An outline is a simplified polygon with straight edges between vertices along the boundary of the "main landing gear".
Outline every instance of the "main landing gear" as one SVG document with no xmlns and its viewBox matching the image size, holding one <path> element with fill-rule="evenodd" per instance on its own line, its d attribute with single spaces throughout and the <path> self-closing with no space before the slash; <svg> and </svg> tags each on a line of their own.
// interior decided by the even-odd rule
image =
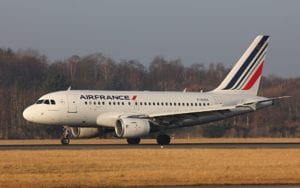
<svg viewBox="0 0 300 188">
<path fill-rule="evenodd" d="M 61 139 L 61 144 L 64 145 L 68 145 L 70 142 L 70 128 L 67 126 L 63 126 L 63 131 Z"/>
<path fill-rule="evenodd" d="M 166 145 L 170 144 L 171 139 L 170 136 L 169 136 L 165 134 L 161 134 L 157 136 L 156 141 L 157 139 L 157 144 L 162 145 Z"/>
<path fill-rule="evenodd" d="M 157 143 L 157 144 L 162 145 L 166 145 L 170 144 L 171 139 L 170 136 L 169 136 L 165 134 L 159 134 L 156 139 Z M 127 138 L 127 143 L 130 145 L 138 145 L 140 143 L 141 139 L 137 137 L 138 138 Z"/>
<path fill-rule="evenodd" d="M 135 145 L 139 144 L 141 139 L 139 138 L 127 138 L 127 143 L 131 145 Z"/>
</svg>

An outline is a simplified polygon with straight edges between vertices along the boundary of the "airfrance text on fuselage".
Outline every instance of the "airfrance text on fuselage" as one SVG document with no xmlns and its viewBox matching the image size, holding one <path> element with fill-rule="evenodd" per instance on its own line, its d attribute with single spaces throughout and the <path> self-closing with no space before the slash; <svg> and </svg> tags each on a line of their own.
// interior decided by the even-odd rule
<svg viewBox="0 0 300 188">
<path fill-rule="evenodd" d="M 89 100 L 130 100 L 130 97 L 127 95 L 82 95 L 81 94 L 80 99 Z"/>
</svg>

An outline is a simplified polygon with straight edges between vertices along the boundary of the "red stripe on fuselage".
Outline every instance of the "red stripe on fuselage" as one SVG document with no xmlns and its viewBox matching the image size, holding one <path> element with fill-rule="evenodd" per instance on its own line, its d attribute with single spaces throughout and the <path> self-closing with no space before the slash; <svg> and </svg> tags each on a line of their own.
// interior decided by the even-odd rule
<svg viewBox="0 0 300 188">
<path fill-rule="evenodd" d="M 252 77 L 243 89 L 243 90 L 247 90 L 251 89 L 257 80 L 262 74 L 263 66 L 264 66 L 264 62 L 263 60 L 261 64 Z"/>
</svg>

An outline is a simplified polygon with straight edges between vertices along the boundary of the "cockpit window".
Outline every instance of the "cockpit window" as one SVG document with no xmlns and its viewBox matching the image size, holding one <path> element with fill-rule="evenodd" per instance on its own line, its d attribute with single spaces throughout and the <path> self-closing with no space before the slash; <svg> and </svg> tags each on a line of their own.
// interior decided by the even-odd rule
<svg viewBox="0 0 300 188">
<path fill-rule="evenodd" d="M 35 103 L 38 104 L 42 104 L 44 100 L 39 100 Z"/>
<path fill-rule="evenodd" d="M 51 104 L 54 105 L 56 104 L 54 100 L 50 100 Z"/>
<path fill-rule="evenodd" d="M 36 104 L 44 104 L 51 105 L 49 104 L 54 105 L 56 104 L 55 100 L 52 99 L 48 100 L 50 99 L 44 100 L 46 99 L 43 99 L 36 101 L 35 105 Z"/>
<path fill-rule="evenodd" d="M 48 104 L 50 104 L 49 100 L 44 100 L 44 104 L 50 105 Z"/>
</svg>

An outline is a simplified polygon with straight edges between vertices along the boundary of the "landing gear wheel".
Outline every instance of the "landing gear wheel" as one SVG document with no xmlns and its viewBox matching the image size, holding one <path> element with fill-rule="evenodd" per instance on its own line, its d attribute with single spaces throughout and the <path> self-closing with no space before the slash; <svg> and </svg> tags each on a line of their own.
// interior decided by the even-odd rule
<svg viewBox="0 0 300 188">
<path fill-rule="evenodd" d="M 131 145 L 136 145 L 140 143 L 141 139 L 139 138 L 127 138 L 127 143 Z"/>
<path fill-rule="evenodd" d="M 68 145 L 70 142 L 70 137 L 69 139 L 70 135 L 70 127 L 66 126 L 63 126 L 63 131 L 61 139 L 61 144 L 64 145 Z"/>
<path fill-rule="evenodd" d="M 61 140 L 61 144 L 64 145 L 68 145 L 70 143 L 70 139 L 68 138 L 62 138 Z"/>
<path fill-rule="evenodd" d="M 158 135 L 156 139 L 157 140 L 157 144 L 162 145 L 166 145 L 170 144 L 171 139 L 170 136 L 163 134 L 159 135 Z"/>
</svg>

